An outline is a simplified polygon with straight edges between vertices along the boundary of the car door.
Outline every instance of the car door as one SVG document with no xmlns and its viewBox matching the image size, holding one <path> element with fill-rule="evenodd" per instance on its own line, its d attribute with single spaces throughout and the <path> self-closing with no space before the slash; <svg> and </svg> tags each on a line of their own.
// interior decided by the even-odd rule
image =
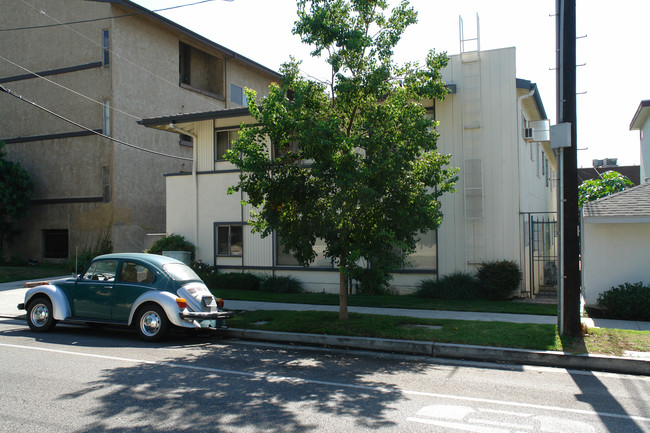
<svg viewBox="0 0 650 433">
<path fill-rule="evenodd" d="M 115 283 L 111 319 L 127 323 L 133 302 L 142 294 L 150 290 L 154 290 L 154 285 L 156 278 L 155 272 L 147 266 L 139 262 L 127 260 L 123 260 L 120 264 L 117 278 Z"/>
<path fill-rule="evenodd" d="M 104 320 L 110 320 L 114 285 L 118 262 L 117 260 L 96 260 L 90 266 L 86 272 L 76 281 L 71 304 L 73 317 Z"/>
</svg>

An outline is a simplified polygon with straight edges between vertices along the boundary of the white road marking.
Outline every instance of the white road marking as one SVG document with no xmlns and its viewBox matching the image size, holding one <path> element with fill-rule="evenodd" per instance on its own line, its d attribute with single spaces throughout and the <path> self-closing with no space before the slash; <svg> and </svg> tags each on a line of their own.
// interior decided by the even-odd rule
<svg viewBox="0 0 650 433">
<path fill-rule="evenodd" d="M 585 410 L 526 403 L 443 394 L 427 392 L 405 390 L 366 385 L 359 385 L 344 383 L 275 375 L 258 372 L 250 372 L 188 365 L 157 361 L 150 361 L 138 359 L 53 349 L 0 343 L 0 347 L 6 347 L 18 349 L 38 351 L 93 358 L 119 361 L 137 364 L 154 365 L 213 373 L 243 376 L 263 379 L 272 382 L 285 382 L 299 384 L 314 384 L 353 389 L 358 389 L 386 393 L 399 393 L 407 395 L 429 397 L 439 399 L 445 399 L 507 406 L 512 407 L 534 409 L 574 414 L 622 419 L 628 419 L 643 422 L 650 423 L 650 417 L 646 417 L 623 414 Z"/>
</svg>

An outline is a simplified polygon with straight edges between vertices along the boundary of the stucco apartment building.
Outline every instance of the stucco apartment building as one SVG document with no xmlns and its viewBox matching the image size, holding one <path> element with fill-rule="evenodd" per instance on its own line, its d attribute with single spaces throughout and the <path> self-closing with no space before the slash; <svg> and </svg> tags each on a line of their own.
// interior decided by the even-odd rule
<svg viewBox="0 0 650 433">
<path fill-rule="evenodd" d="M 449 65 L 443 70 L 443 78 L 452 92 L 442 101 L 431 101 L 430 112 L 440 123 L 439 151 L 452 156 L 451 165 L 461 168 L 457 191 L 442 198 L 443 222 L 437 233 L 431 231 L 421 238 L 418 249 L 410 258 L 413 265 L 394 274 L 393 287 L 402 292 L 412 291 L 422 279 L 457 271 L 471 271 L 484 261 L 508 259 L 519 263 L 526 276 L 521 291 L 532 294 L 553 283 L 547 269 L 557 265 L 555 256 L 556 160 L 549 139 L 549 124 L 536 84 L 516 78 L 515 48 L 508 48 L 491 51 L 462 53 L 451 57 Z M 224 271 L 250 272 L 295 276 L 310 290 L 337 292 L 339 278 L 337 270 L 321 252 L 309 268 L 299 267 L 294 259 L 283 252 L 279 242 L 272 236 L 263 239 L 246 224 L 251 209 L 240 205 L 241 196 L 227 194 L 228 187 L 238 182 L 238 171 L 223 158 L 223 153 L 235 137 L 240 124 L 254 122 L 246 108 L 180 115 L 173 114 L 145 119 L 141 123 L 146 127 L 175 132 L 178 127 L 197 136 L 196 173 L 176 173 L 167 176 L 167 231 L 181 234 L 197 245 L 197 258 Z"/>
<path fill-rule="evenodd" d="M 0 22 L 0 84 L 16 95 L 54 112 L 56 116 L 6 93 L 0 93 L 0 140 L 4 141 L 7 158 L 20 163 L 29 173 L 35 184 L 30 215 L 20 223 L 22 234 L 5 248 L 4 255 L 41 260 L 65 259 L 93 246 L 105 235 L 112 240 L 114 251 L 142 251 L 153 234 L 166 232 L 165 206 L 167 202 L 164 173 L 192 173 L 195 147 L 190 137 L 143 128 L 136 123 L 139 119 L 169 113 L 187 113 L 244 106 L 243 87 L 249 87 L 264 95 L 269 84 L 280 77 L 277 73 L 127 0 L 35 0 L 28 2 L 1 0 Z M 112 137 L 113 141 L 96 134 Z"/>
</svg>

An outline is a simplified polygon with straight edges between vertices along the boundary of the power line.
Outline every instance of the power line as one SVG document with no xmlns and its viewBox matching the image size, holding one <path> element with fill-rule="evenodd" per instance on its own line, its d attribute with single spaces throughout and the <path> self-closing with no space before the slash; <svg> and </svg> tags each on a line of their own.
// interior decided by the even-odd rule
<svg viewBox="0 0 650 433">
<path fill-rule="evenodd" d="M 74 90 L 54 81 L 49 79 L 18 64 L 0 55 L 0 59 L 1 59 L 33 75 L 50 83 L 93 102 L 99 105 L 104 105 L 103 101 L 99 101 L 92 98 Z M 128 116 L 137 120 L 140 120 L 140 117 L 116 108 L 112 108 L 112 110 Z"/>
<path fill-rule="evenodd" d="M 17 31 L 37 29 L 46 28 L 92 22 L 114 19 L 115 18 L 121 18 L 135 16 L 144 14 L 147 12 L 137 12 L 135 13 L 125 14 L 116 16 L 96 18 L 83 20 L 79 20 L 62 23 L 44 25 L 20 27 L 4 29 L 0 29 L 0 32 L 11 31 Z M 173 6 L 165 8 L 152 10 L 152 12 L 162 12 L 181 8 L 214 1 L 216 0 L 204 0 L 188 4 Z M 222 0 L 225 1 L 234 1 L 232 0 Z"/>
<path fill-rule="evenodd" d="M 192 161 L 192 158 L 187 158 L 155 151 L 137 146 L 115 138 L 105 135 L 80 124 L 44 107 L 13 92 L 0 84 L 0 91 L 4 92 L 45 112 L 69 123 L 81 129 L 106 139 L 131 148 L 160 156 L 189 161 Z"/>
</svg>

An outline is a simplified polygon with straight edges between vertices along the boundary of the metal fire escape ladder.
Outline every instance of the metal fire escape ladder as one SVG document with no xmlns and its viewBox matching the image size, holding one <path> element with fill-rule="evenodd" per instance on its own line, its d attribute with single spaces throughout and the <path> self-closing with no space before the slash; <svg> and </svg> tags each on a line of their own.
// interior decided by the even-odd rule
<svg viewBox="0 0 650 433">
<path fill-rule="evenodd" d="M 467 266 L 468 270 L 484 261 L 486 256 L 484 201 L 483 174 L 483 143 L 482 110 L 481 67 L 479 21 L 477 13 L 477 29 L 475 38 L 465 38 L 462 18 L 459 16 L 460 38 L 460 54 L 462 77 L 461 97 L 463 164 L 464 197 L 465 213 L 465 238 Z"/>
</svg>

